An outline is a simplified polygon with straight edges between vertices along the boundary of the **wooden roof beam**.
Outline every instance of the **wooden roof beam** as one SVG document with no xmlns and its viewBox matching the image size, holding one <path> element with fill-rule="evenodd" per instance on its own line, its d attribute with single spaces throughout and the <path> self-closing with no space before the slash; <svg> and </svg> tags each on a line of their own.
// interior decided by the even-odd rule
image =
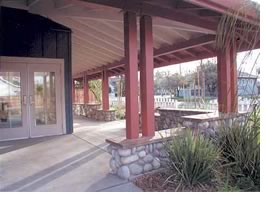
<svg viewBox="0 0 265 197">
<path fill-rule="evenodd" d="M 153 52 L 155 57 L 164 55 L 180 51 L 195 47 L 204 45 L 212 43 L 214 43 L 215 39 L 215 36 L 209 35 L 205 36 L 202 36 L 198 38 L 192 39 L 187 41 L 179 42 L 181 43 L 176 43 L 170 46 L 159 49 Z"/>
<path fill-rule="evenodd" d="M 159 56 L 161 57 L 155 57 L 155 59 L 160 60 L 158 61 L 166 63 L 169 62 L 162 57 L 164 56 Z"/>
<path fill-rule="evenodd" d="M 203 45 L 205 46 L 200 46 L 200 48 L 201 48 L 209 53 L 214 54 L 215 54 L 215 49 L 208 45 Z"/>
<path fill-rule="evenodd" d="M 203 52 L 203 53 L 198 54 L 196 57 L 190 57 L 192 56 L 186 57 L 182 58 L 184 59 L 178 60 L 180 59 L 171 60 L 170 62 L 166 63 L 161 63 L 158 65 L 154 67 L 156 68 L 166 66 L 172 65 L 174 64 L 178 64 L 187 62 L 194 61 L 202 59 L 211 58 L 215 56 L 215 55 Z"/>
<path fill-rule="evenodd" d="M 175 53 L 171 54 L 175 56 L 174 57 L 173 59 L 177 59 L 178 61 L 182 61 L 182 56 L 180 57 L 179 53 Z"/>
<path fill-rule="evenodd" d="M 116 69 L 120 72 L 123 72 L 125 70 L 124 67 L 116 67 L 118 68 L 114 68 Z"/>
<path fill-rule="evenodd" d="M 93 76 L 88 76 L 88 79 L 89 81 L 98 80 L 102 78 L 100 75 L 95 75 Z"/>
<path fill-rule="evenodd" d="M 210 0 L 183 0 L 185 1 L 208 9 L 211 10 L 224 14 L 233 15 L 233 11 L 237 11 L 242 10 L 243 12 L 244 13 L 240 12 L 239 13 L 237 16 L 240 20 L 259 26 L 260 22 L 259 20 L 260 20 L 256 12 L 253 12 L 253 9 L 249 9 L 247 15 L 246 14 L 244 11 L 246 10 L 241 8 L 246 7 L 246 5 L 244 5 L 245 1 L 231 1 L 231 3 L 230 4 L 226 4 L 227 1 L 223 0 L 216 1 Z M 233 7 L 230 5 L 233 4 Z"/>
<path fill-rule="evenodd" d="M 81 3 L 82 3 L 83 7 L 71 7 L 67 9 L 60 10 L 56 9 L 49 11 L 48 15 L 53 18 L 54 17 L 58 17 L 58 16 L 84 20 L 85 19 L 88 21 L 93 21 L 103 23 L 101 22 L 112 23 L 123 23 L 123 18 L 121 13 L 114 9 L 115 10 L 104 10 L 104 14 L 102 14 L 102 10 L 98 10 L 96 9 L 94 10 L 90 8 L 91 4 L 86 4 L 85 0 L 83 0 L 83 2 L 74 0 L 76 1 L 74 1 L 77 6 Z M 176 24 L 177 21 L 172 20 L 170 21 L 160 20 L 157 17 L 154 21 L 153 26 L 156 27 L 169 28 L 173 28 L 177 30 L 181 30 L 195 32 L 206 33 L 210 33 L 215 34 L 215 32 L 213 32 L 205 31 L 205 29 L 198 27 L 191 26 L 183 23 L 180 23 Z M 119 31 L 123 31 L 123 28 L 118 28 L 118 30 L 115 26 L 114 28 Z M 172 26 L 172 22 L 176 22 L 175 23 Z M 174 9 L 175 13 L 178 10 Z M 96 5 L 100 5 L 98 4 L 93 4 Z"/>
<path fill-rule="evenodd" d="M 217 24 L 213 22 L 203 19 L 201 19 L 191 14 L 184 12 L 178 12 L 175 7 L 169 8 L 162 7 L 158 5 L 154 5 L 142 2 L 138 0 L 123 1 L 117 0 L 83 0 L 81 1 L 92 3 L 108 6 L 121 9 L 124 10 L 136 12 L 141 14 L 142 15 L 147 15 L 159 17 L 175 21 L 194 27 L 201 29 L 204 29 L 206 32 L 215 34 L 217 29 Z"/>
<path fill-rule="evenodd" d="M 190 55 L 191 56 L 196 57 L 197 56 L 197 52 L 196 52 L 191 49 L 187 49 L 182 52 L 184 52 Z"/>
<path fill-rule="evenodd" d="M 205 36 L 201 36 L 201 37 L 178 43 L 176 43 L 173 45 L 166 47 L 161 48 L 156 50 L 154 50 L 154 57 L 157 57 L 167 55 L 188 49 L 195 47 L 201 46 L 213 43 L 215 42 L 215 36 L 209 35 Z M 106 65 L 105 66 L 109 69 L 116 67 L 119 67 L 124 65 L 124 58 L 123 58 L 119 61 L 117 61 L 113 63 Z M 156 61 L 159 61 L 159 65 L 161 62 L 158 60 Z"/>
</svg>

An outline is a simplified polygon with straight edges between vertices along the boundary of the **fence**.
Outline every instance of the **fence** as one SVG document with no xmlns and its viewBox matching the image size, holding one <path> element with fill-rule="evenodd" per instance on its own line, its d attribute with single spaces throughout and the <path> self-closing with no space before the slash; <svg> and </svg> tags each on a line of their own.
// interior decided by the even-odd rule
<svg viewBox="0 0 265 197">
<path fill-rule="evenodd" d="M 117 106 L 120 102 L 120 104 L 125 106 L 125 97 L 119 97 L 121 98 L 115 97 L 110 97 L 109 101 L 110 99 L 110 105 L 113 106 Z"/>
<path fill-rule="evenodd" d="M 217 99 L 210 100 L 210 101 L 206 103 L 194 102 L 179 102 L 175 99 L 172 99 L 168 96 L 161 97 L 159 96 L 155 96 L 154 99 L 155 108 L 159 108 L 157 107 L 164 108 L 183 109 L 200 109 L 211 110 L 215 111 L 218 110 L 218 106 Z M 244 112 L 251 111 L 253 107 L 257 102 L 254 103 L 252 99 L 244 98 L 239 98 L 238 103 L 238 111 L 240 112 Z M 121 105 L 125 105 L 125 97 L 121 97 L 119 101 L 118 102 L 118 98 L 112 98 L 111 97 L 110 102 L 112 106 L 115 106 L 120 102 Z"/>
<path fill-rule="evenodd" d="M 159 107 L 162 108 L 177 108 L 179 103 L 176 99 L 172 99 L 169 97 L 156 97 L 154 98 L 155 108 Z"/>
<path fill-rule="evenodd" d="M 157 107 L 166 108 L 177 108 L 177 104 L 178 104 L 177 100 L 173 99 L 172 99 L 169 97 L 154 97 L 154 101 L 156 109 Z M 122 97 L 118 99 L 117 97 L 112 97 L 114 98 L 110 98 L 110 105 L 113 106 L 117 106 L 119 102 L 121 105 L 125 105 L 125 97 Z M 139 101 L 141 100 L 138 97 Z M 139 103 L 140 105 L 140 102 Z"/>
</svg>

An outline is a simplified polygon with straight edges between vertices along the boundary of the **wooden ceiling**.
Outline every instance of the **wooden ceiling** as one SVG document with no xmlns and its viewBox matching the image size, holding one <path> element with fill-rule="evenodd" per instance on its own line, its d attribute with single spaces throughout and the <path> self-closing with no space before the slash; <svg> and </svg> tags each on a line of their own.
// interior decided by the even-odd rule
<svg viewBox="0 0 265 197">
<path fill-rule="evenodd" d="M 47 17 L 56 22 L 68 27 L 72 29 L 72 64 L 73 76 L 77 77 L 86 72 L 92 79 L 100 77 L 102 68 L 107 66 L 110 76 L 120 74 L 124 72 L 124 46 L 123 23 L 123 10 L 128 10 L 136 12 L 139 16 L 143 14 L 151 15 L 153 19 L 154 59 L 154 66 L 158 67 L 200 59 L 214 56 L 214 43 L 217 26 L 222 15 L 222 11 L 201 5 L 199 0 L 188 0 L 184 1 L 168 0 L 2 0 L 2 6 L 13 7 L 27 10 L 32 13 L 38 14 Z M 140 46 L 139 40 L 140 40 L 138 32 L 138 46 Z"/>
</svg>

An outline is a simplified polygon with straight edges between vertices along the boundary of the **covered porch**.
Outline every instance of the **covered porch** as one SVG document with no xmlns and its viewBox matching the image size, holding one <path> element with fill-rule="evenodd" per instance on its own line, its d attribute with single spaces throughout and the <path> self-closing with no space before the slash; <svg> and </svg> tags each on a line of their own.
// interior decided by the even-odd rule
<svg viewBox="0 0 265 197">
<path fill-rule="evenodd" d="M 110 144 L 109 152 L 112 156 L 110 166 L 113 172 L 126 179 L 130 179 L 140 174 L 163 167 L 166 158 L 161 148 L 161 142 L 167 140 L 181 132 L 178 128 L 189 128 L 196 132 L 203 132 L 214 133 L 220 124 L 230 125 L 229 121 L 235 119 L 240 122 L 244 121 L 244 115 L 238 114 L 237 77 L 237 65 L 236 60 L 237 52 L 249 50 L 249 39 L 243 41 L 243 45 L 239 44 L 240 36 L 236 36 L 229 40 L 222 49 L 218 48 L 216 40 L 218 36 L 218 24 L 226 10 L 222 10 L 207 3 L 182 1 L 177 5 L 171 1 L 164 2 L 160 1 L 145 1 L 138 4 L 130 3 L 120 5 L 119 1 L 95 1 L 96 5 L 107 6 L 103 9 L 120 9 L 124 11 L 117 15 L 114 22 L 112 17 L 108 18 L 101 18 L 100 23 L 109 23 L 109 28 L 101 31 L 100 33 L 110 32 L 102 45 L 93 45 L 98 52 L 104 44 L 105 53 L 121 50 L 125 56 L 114 58 L 108 63 L 101 63 L 96 62 L 94 66 L 73 75 L 73 84 L 77 81 L 83 84 L 84 110 L 91 105 L 89 95 L 88 81 L 100 79 L 102 83 L 102 100 L 100 108 L 95 112 L 110 113 L 109 90 L 109 77 L 120 75 L 124 75 L 126 83 L 125 91 L 126 125 L 125 136 L 109 137 L 105 140 Z M 170 118 L 166 117 L 163 121 L 173 123 L 168 126 L 158 128 L 164 124 L 161 117 L 156 118 L 154 106 L 154 69 L 172 64 L 178 64 L 217 56 L 218 96 L 218 109 L 217 113 L 203 112 L 186 115 L 185 111 L 178 110 Z M 119 20 L 119 29 L 122 36 L 121 48 L 116 40 L 119 39 L 112 25 L 118 26 Z M 243 17 L 239 19 L 253 25 L 257 25 L 255 17 L 250 20 Z M 255 40 L 254 48 L 259 48 L 259 41 Z M 99 56 L 101 61 L 108 60 L 108 57 Z M 75 88 L 73 88 L 73 98 L 75 98 Z M 158 141 L 158 135 L 164 136 Z M 67 19 L 60 21 L 67 23 Z M 234 8 L 240 6 L 239 2 Z M 84 113 L 84 116 L 91 116 L 88 114 Z M 98 119 L 96 114 L 93 118 Z M 72 28 L 77 28 L 72 24 Z"/>
<path fill-rule="evenodd" d="M 153 72 L 155 68 L 213 57 L 217 57 L 218 77 L 218 113 L 210 115 L 210 121 L 237 117 L 237 73 L 236 56 L 237 52 L 249 50 L 250 44 L 259 49 L 259 39 L 252 42 L 251 35 L 239 45 L 238 41 L 242 39 L 239 34 L 234 37 L 221 49 L 216 46 L 216 39 L 218 35 L 218 25 L 224 15 L 231 15 L 243 5 L 243 1 L 219 1 L 211 0 L 206 2 L 197 0 L 185 0 L 181 1 L 171 0 L 157 0 L 153 1 L 145 0 L 124 1 L 116 0 L 62 0 L 58 1 L 50 0 L 44 1 L 40 0 L 24 1 L 7 1 L 3 0 L 1 5 L 8 7 L 24 9 L 31 13 L 47 17 L 51 20 L 66 27 L 71 30 L 71 36 L 68 40 L 71 46 L 68 52 L 70 65 L 65 72 L 67 84 L 65 98 L 67 133 L 74 133 L 70 126 L 73 120 L 71 107 L 75 102 L 75 86 L 76 80 L 83 84 L 83 106 L 82 113 L 94 120 L 107 121 L 113 120 L 114 111 L 110 109 L 109 98 L 109 76 L 124 75 L 126 83 L 126 115 L 125 126 L 112 122 L 104 123 L 107 129 L 99 130 L 101 122 L 90 121 L 78 129 L 79 122 L 74 123 L 76 130 L 73 135 L 81 137 L 85 140 L 101 135 L 95 138 L 95 145 L 100 146 L 105 139 L 110 145 L 107 150 L 111 155 L 109 163 L 113 173 L 117 174 L 124 179 L 130 179 L 137 175 L 162 167 L 165 157 L 163 150 L 162 138 L 158 139 L 155 126 L 154 91 L 154 79 Z M 102 85 L 102 101 L 99 105 L 92 103 L 88 82 L 97 79 L 101 79 Z M 246 23 L 259 28 L 259 19 L 251 8 L 246 15 L 239 14 L 239 23 Z M 188 121 L 182 121 L 181 127 L 202 128 L 209 127 L 209 123 L 200 122 L 194 126 L 190 124 L 191 119 L 198 121 L 196 117 L 188 117 Z M 171 134 L 172 125 L 167 128 L 163 128 L 164 135 L 169 141 Z M 58 46 L 53 47 L 56 53 Z M 177 116 L 173 115 L 173 122 Z M 202 116 L 203 122 L 206 116 Z"/>
<path fill-rule="evenodd" d="M 125 75 L 126 87 L 126 139 L 136 139 L 140 137 L 150 137 L 155 136 L 155 126 L 154 99 L 150 99 L 154 97 L 153 69 L 160 67 L 213 57 L 217 57 L 218 71 L 218 113 L 213 116 L 220 116 L 230 114 L 234 114 L 238 112 L 236 58 L 237 52 L 248 50 L 248 39 L 241 47 L 237 42 L 238 36 L 232 42 L 228 43 L 225 50 L 220 50 L 216 45 L 216 36 L 218 33 L 218 23 L 227 9 L 221 9 L 213 4 L 203 3 L 196 1 L 181 1 L 178 3 L 171 1 L 164 2 L 160 1 L 147 1 L 121 4 L 117 1 L 111 1 L 107 2 L 99 1 L 86 1 L 86 5 L 83 1 L 81 5 L 92 6 L 99 6 L 103 10 L 109 13 L 109 17 L 100 15 L 101 11 L 95 9 L 94 16 L 87 15 L 83 16 L 85 20 L 81 20 L 80 16 L 72 16 L 76 23 L 63 15 L 53 18 L 58 21 L 74 30 L 73 36 L 75 45 L 73 49 L 82 47 L 87 42 L 93 51 L 97 51 L 97 54 L 87 53 L 85 46 L 74 58 L 79 66 L 79 61 L 85 63 L 84 67 L 77 67 L 73 74 L 73 89 L 72 98 L 75 98 L 76 91 L 74 85 L 76 81 L 83 85 L 83 106 L 81 110 L 83 115 L 96 120 L 100 119 L 95 113 L 101 113 L 102 120 L 113 120 L 110 109 L 109 98 L 109 77 L 120 75 Z M 87 109 L 93 108 L 95 104 L 92 104 L 88 82 L 97 79 L 101 79 L 102 85 L 102 101 L 96 109 L 91 111 L 95 114 L 91 116 Z M 241 17 L 240 20 L 253 25 L 257 25 L 258 21 L 250 10 L 247 18 Z M 98 26 L 92 29 L 92 25 L 89 21 L 95 21 L 99 24 L 105 24 L 104 30 Z M 237 3 L 230 3 L 234 10 L 242 4 L 239 2 Z M 93 32 L 97 32 L 98 37 L 93 41 L 91 36 Z M 259 40 L 255 43 L 255 48 L 259 48 Z M 83 38 L 84 43 L 81 43 L 76 40 Z M 116 12 L 119 10 L 123 10 L 123 12 Z"/>
</svg>

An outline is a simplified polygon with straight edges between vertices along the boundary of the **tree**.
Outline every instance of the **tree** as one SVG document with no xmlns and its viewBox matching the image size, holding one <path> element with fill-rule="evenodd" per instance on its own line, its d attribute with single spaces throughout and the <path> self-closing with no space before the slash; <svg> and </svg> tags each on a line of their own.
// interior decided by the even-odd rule
<svg viewBox="0 0 265 197">
<path fill-rule="evenodd" d="M 169 86 L 171 90 L 174 94 L 174 96 L 180 97 L 180 93 L 179 95 L 181 89 L 186 86 L 187 83 L 186 82 L 185 77 L 177 73 L 173 73 L 175 74 L 171 75 L 170 80 L 170 84 Z"/>
<path fill-rule="evenodd" d="M 164 81 L 165 72 L 158 71 L 155 73 L 154 80 L 154 84 L 155 94 L 161 94 L 163 89 L 165 88 Z"/>
<path fill-rule="evenodd" d="M 165 92 L 167 91 L 172 95 L 179 97 L 180 89 L 185 86 L 186 86 L 187 83 L 186 82 L 185 77 L 177 73 L 172 74 L 168 71 L 169 72 L 164 72 L 156 71 L 154 79 L 156 80 L 154 81 L 155 91 L 157 93 Z"/>
<path fill-rule="evenodd" d="M 125 97 L 125 76 L 123 75 L 119 75 L 118 78 L 120 80 L 117 80 L 116 85 L 114 88 L 114 91 L 117 92 L 117 96 L 120 97 Z"/>
<path fill-rule="evenodd" d="M 93 94 L 95 97 L 96 101 L 100 103 L 101 102 L 102 94 L 102 84 L 101 80 L 91 80 L 93 81 L 89 81 L 89 89 Z"/>
<path fill-rule="evenodd" d="M 209 96 L 216 96 L 217 94 L 217 65 L 215 63 L 208 61 L 207 62 L 201 65 L 202 72 L 203 72 L 205 76 L 203 80 L 201 74 L 200 77 L 200 81 L 203 83 L 205 83 L 205 92 L 206 90 L 209 94 Z"/>
</svg>

